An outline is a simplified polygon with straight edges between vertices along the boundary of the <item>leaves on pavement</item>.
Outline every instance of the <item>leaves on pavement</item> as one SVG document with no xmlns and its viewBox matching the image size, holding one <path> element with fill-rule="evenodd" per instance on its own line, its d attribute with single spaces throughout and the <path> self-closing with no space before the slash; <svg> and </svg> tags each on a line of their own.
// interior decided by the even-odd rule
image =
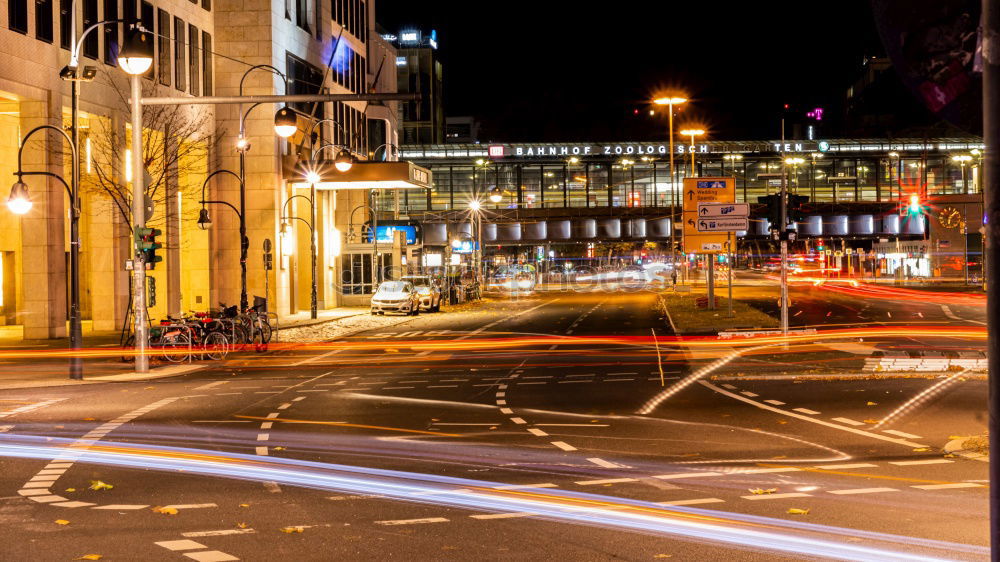
<svg viewBox="0 0 1000 562">
<path fill-rule="evenodd" d="M 810 510 L 809 509 L 789 508 L 787 511 L 788 514 L 801 515 L 806 515 L 808 514 Z"/>
<path fill-rule="evenodd" d="M 246 508 L 250 507 L 250 505 L 246 503 L 242 503 L 238 505 L 240 506 L 238 507 Z"/>
<path fill-rule="evenodd" d="M 877 405 L 877 402 L 869 401 L 865 404 L 868 406 L 873 406 Z"/>
<path fill-rule="evenodd" d="M 758 495 L 771 494 L 777 492 L 777 488 L 761 489 L 763 488 L 751 488 L 747 490 L 754 495 Z"/>
<path fill-rule="evenodd" d="M 241 529 L 246 529 L 248 528 L 248 524 L 244 522 L 241 522 L 237 524 L 237 527 Z"/>
<path fill-rule="evenodd" d="M 933 449 L 931 449 L 927 447 L 921 447 L 917 448 L 914 448 L 913 451 L 916 452 L 929 452 Z"/>
<path fill-rule="evenodd" d="M 89 487 L 90 490 L 100 491 L 103 490 L 111 490 L 114 486 L 110 484 L 104 482 L 100 480 L 92 480 Z"/>
<path fill-rule="evenodd" d="M 71 522 L 70 521 L 62 519 L 58 519 L 54 521 L 54 522 L 59 525 L 67 525 Z"/>
<path fill-rule="evenodd" d="M 301 526 L 287 526 L 280 529 L 281 532 L 290 534 L 295 533 L 303 533 L 305 527 Z"/>
<path fill-rule="evenodd" d="M 74 560 L 91 560 L 89 561 L 100 560 L 103 556 L 99 554 L 86 554 Z"/>
<path fill-rule="evenodd" d="M 168 515 L 175 515 L 179 513 L 177 508 L 156 506 L 151 509 L 152 512 Z"/>
</svg>

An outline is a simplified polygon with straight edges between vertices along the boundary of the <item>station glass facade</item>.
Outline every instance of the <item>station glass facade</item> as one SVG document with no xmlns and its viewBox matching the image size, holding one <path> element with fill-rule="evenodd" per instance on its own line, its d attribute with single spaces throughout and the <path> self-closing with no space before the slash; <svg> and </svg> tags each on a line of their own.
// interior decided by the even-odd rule
<svg viewBox="0 0 1000 562">
<path fill-rule="evenodd" d="M 514 209 L 625 207 L 669 207 L 680 200 L 684 177 L 735 176 L 738 201 L 756 203 L 758 197 L 780 191 L 784 161 L 790 192 L 809 196 L 814 203 L 902 202 L 915 194 L 925 199 L 940 195 L 977 194 L 981 190 L 982 139 L 836 139 L 824 141 L 716 141 L 691 144 L 674 143 L 674 178 L 671 182 L 668 143 L 564 143 L 440 145 L 403 145 L 401 157 L 433 170 L 433 189 L 426 193 L 403 192 L 398 207 L 403 214 L 464 209 L 472 199 L 485 200 L 490 191 L 498 187 L 504 194 L 499 207 Z M 380 208 L 390 210 L 397 204 L 390 198 L 382 198 Z"/>
</svg>

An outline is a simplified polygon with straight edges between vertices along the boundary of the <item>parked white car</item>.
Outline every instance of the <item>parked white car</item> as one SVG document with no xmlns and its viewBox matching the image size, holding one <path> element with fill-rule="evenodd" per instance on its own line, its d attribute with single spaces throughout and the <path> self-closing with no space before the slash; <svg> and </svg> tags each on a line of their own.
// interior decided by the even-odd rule
<svg viewBox="0 0 1000 562">
<path fill-rule="evenodd" d="M 408 282 L 413 285 L 420 297 L 420 311 L 436 312 L 440 311 L 442 295 L 439 286 L 432 280 L 430 276 L 420 275 L 402 276 L 401 281 Z"/>
<path fill-rule="evenodd" d="M 371 298 L 371 315 L 384 314 L 388 312 L 396 312 L 408 315 L 419 315 L 420 301 L 420 296 L 412 283 L 403 281 L 386 281 L 381 284 Z"/>
</svg>

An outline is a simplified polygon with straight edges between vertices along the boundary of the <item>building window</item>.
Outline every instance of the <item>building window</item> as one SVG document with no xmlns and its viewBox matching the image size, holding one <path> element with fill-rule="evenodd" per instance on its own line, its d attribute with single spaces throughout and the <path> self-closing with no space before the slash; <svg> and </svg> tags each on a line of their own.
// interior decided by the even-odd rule
<svg viewBox="0 0 1000 562">
<path fill-rule="evenodd" d="M 319 94 L 322 88 L 323 76 L 319 69 L 305 61 L 288 53 L 286 59 L 286 69 L 289 82 L 289 94 Z M 324 104 L 307 102 L 291 104 L 294 109 L 306 113 L 310 113 L 319 119 L 323 119 L 323 112 Z"/>
<path fill-rule="evenodd" d="M 153 5 L 149 2 L 141 1 L 140 20 L 145 29 L 155 36 L 155 13 Z M 157 69 L 154 52 L 154 63 L 143 77 L 153 80 Z M 131 0 L 126 0 L 125 5 L 134 4 Z"/>
<path fill-rule="evenodd" d="M 61 48 L 69 50 L 71 47 L 70 12 L 71 0 L 60 0 L 59 9 L 60 43 Z"/>
<path fill-rule="evenodd" d="M 170 20 L 171 16 L 164 10 L 158 8 L 157 13 L 159 33 L 157 37 L 158 43 L 158 72 L 160 84 L 167 86 L 171 85 L 171 31 Z"/>
<path fill-rule="evenodd" d="M 83 5 L 83 30 L 99 21 L 98 8 L 98 0 L 84 0 Z M 84 39 L 83 52 L 84 56 L 93 59 L 97 59 L 99 54 L 99 34 L 92 33 Z"/>
<path fill-rule="evenodd" d="M 193 25 L 189 25 L 189 69 L 190 93 L 195 96 L 200 95 L 199 89 L 200 73 L 200 55 L 198 46 L 200 34 L 198 28 Z"/>
<path fill-rule="evenodd" d="M 174 48 L 175 55 L 174 59 L 175 81 L 174 85 L 177 90 L 185 91 L 187 86 L 186 79 L 186 41 L 185 37 L 186 33 L 186 25 L 184 21 L 176 17 L 174 19 Z"/>
<path fill-rule="evenodd" d="M 372 293 L 374 288 L 372 274 L 372 254 L 351 253 L 342 255 L 341 288 L 342 294 L 349 295 L 360 295 Z"/>
<path fill-rule="evenodd" d="M 203 80 L 202 89 L 203 95 L 208 96 L 213 95 L 212 37 L 208 32 L 202 32 L 202 64 Z"/>
<path fill-rule="evenodd" d="M 308 8 L 308 0 L 296 0 L 295 15 L 297 25 L 308 32 L 311 32 L 309 25 Z"/>
<path fill-rule="evenodd" d="M 104 63 L 111 65 L 115 65 L 117 61 L 117 57 L 119 46 L 119 34 L 117 25 L 103 25 L 103 29 L 105 36 Z M 104 10 L 103 17 L 105 20 L 114 19 L 118 19 L 118 0 L 104 0 Z"/>
<path fill-rule="evenodd" d="M 15 31 L 26 34 L 28 30 L 28 19 L 27 0 L 8 0 L 8 18 L 9 28 Z"/>
<path fill-rule="evenodd" d="M 36 0 L 35 11 L 36 38 L 42 41 L 49 43 L 53 42 L 53 0 Z"/>
<path fill-rule="evenodd" d="M 201 0 L 201 4 L 203 9 L 207 11 L 211 11 L 212 7 L 211 0 Z"/>
</svg>

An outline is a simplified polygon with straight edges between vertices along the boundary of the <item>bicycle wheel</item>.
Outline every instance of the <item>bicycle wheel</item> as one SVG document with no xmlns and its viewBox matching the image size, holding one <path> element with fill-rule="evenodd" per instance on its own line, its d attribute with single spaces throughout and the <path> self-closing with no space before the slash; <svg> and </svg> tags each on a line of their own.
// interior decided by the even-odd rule
<svg viewBox="0 0 1000 562">
<path fill-rule="evenodd" d="M 166 361 L 178 363 L 187 360 L 191 352 L 191 338 L 188 332 L 177 331 L 166 334 L 162 337 L 160 341 L 153 345 L 160 350 L 162 355 Z"/>
<path fill-rule="evenodd" d="M 242 350 L 247 342 L 248 338 L 246 330 L 242 325 L 234 323 L 232 328 L 231 343 L 233 349 L 238 350 Z"/>
<path fill-rule="evenodd" d="M 266 350 L 266 344 L 263 340 L 263 335 L 262 331 L 256 322 L 252 324 L 253 330 L 250 343 L 252 344 L 255 351 L 257 352 L 261 352 Z"/>
<path fill-rule="evenodd" d="M 229 350 L 228 340 L 224 334 L 214 330 L 206 335 L 203 345 L 203 355 L 210 359 L 217 361 L 224 359 L 227 355 Z"/>
<path fill-rule="evenodd" d="M 261 323 L 260 327 L 262 334 L 262 339 L 265 344 L 270 342 L 273 336 L 273 331 L 272 327 L 268 321 L 266 317 L 260 317 Z"/>
<path fill-rule="evenodd" d="M 135 347 L 135 339 L 134 335 L 129 335 L 124 344 L 122 348 L 123 353 L 121 359 L 123 362 L 130 363 L 135 361 L 135 357 L 133 352 Z"/>
</svg>

